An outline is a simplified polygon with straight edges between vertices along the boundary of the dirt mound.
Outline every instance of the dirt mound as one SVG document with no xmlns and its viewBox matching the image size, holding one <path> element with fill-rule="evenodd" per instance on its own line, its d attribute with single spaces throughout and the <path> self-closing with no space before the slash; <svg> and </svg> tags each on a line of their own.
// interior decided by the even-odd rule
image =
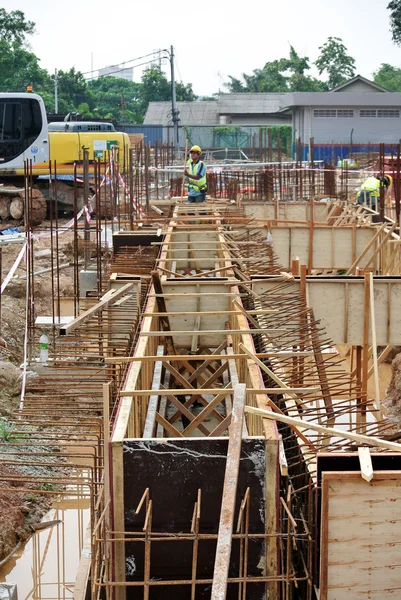
<svg viewBox="0 0 401 600">
<path fill-rule="evenodd" d="M 22 375 L 20 369 L 11 363 L 6 361 L 0 360 L 0 390 L 8 390 L 9 394 L 14 396 L 19 395 L 21 391 L 21 387 Z"/>
<path fill-rule="evenodd" d="M 392 362 L 392 377 L 388 388 L 386 392 L 386 397 L 385 401 L 388 406 L 396 406 L 401 404 L 401 353 L 398 353 Z"/>
<path fill-rule="evenodd" d="M 401 422 L 401 352 L 395 356 L 392 362 L 392 377 L 389 386 L 386 391 L 386 396 L 383 403 L 387 408 L 387 415 L 389 419 L 397 423 L 398 421 L 398 427 Z"/>
</svg>

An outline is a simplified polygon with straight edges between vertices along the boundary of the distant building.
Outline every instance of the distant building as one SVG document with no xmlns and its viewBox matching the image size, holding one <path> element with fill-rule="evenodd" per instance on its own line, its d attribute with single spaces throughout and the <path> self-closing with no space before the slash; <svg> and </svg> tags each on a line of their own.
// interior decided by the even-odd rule
<svg viewBox="0 0 401 600">
<path fill-rule="evenodd" d="M 291 115 L 281 112 L 282 98 L 286 94 L 247 93 L 221 94 L 217 101 L 176 102 L 182 126 L 225 125 L 262 125 L 266 126 L 281 125 L 292 125 Z M 150 102 L 143 124 L 169 125 L 170 120 L 171 102 Z"/>
<path fill-rule="evenodd" d="M 102 76 L 111 76 L 117 78 L 121 78 L 133 82 L 133 67 L 126 68 L 119 66 L 110 66 L 100 69 L 99 69 L 98 73 L 99 77 Z"/>
<path fill-rule="evenodd" d="M 357 152 L 366 151 L 369 145 L 371 150 L 378 150 L 378 143 L 384 143 L 388 146 L 399 143 L 401 135 L 401 93 L 388 90 L 358 75 L 347 82 L 328 92 L 301 92 L 284 94 L 281 112 L 292 115 L 293 141 L 301 140 L 304 158 L 309 154 L 309 140 L 313 138 L 316 150 L 315 157 L 331 160 L 348 156 L 350 151 Z"/>
<path fill-rule="evenodd" d="M 246 127 L 292 125 L 293 151 L 296 143 L 300 138 L 304 160 L 310 156 L 310 139 L 314 138 L 315 152 L 315 159 L 324 159 L 332 161 L 348 156 L 349 152 L 367 151 L 368 145 L 371 150 L 377 150 L 379 142 L 387 144 L 387 152 L 390 145 L 399 143 L 401 136 L 401 93 L 388 90 L 359 75 L 328 92 L 299 92 L 279 94 L 265 93 L 251 93 L 221 94 L 217 101 L 178 102 L 177 107 L 180 112 L 180 126 L 185 127 L 217 126 L 228 125 Z M 170 124 L 171 103 L 166 102 L 151 102 L 145 117 L 144 124 L 166 126 Z"/>
</svg>

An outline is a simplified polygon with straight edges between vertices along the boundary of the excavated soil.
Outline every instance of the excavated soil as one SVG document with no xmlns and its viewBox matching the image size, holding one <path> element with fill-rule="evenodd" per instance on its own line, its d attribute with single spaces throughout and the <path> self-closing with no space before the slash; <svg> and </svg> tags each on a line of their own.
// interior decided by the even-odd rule
<svg viewBox="0 0 401 600">
<path fill-rule="evenodd" d="M 40 522 L 43 517 L 51 507 L 51 498 L 33 492 L 29 493 L 12 491 L 13 487 L 18 486 L 11 481 L 0 481 L 0 562 L 4 560 L 17 546 L 25 541 L 34 532 L 32 525 Z M 19 474 L 19 471 L 0 464 L 0 478 L 5 479 L 12 478 Z"/>
<path fill-rule="evenodd" d="M 24 333 L 25 325 L 26 279 L 16 278 L 10 282 L 1 298 L 0 341 L 0 437 L 2 455 L 7 449 L 7 445 L 3 443 L 5 439 L 4 427 L 13 426 L 13 413 L 18 407 L 21 389 Z M 51 496 L 40 495 L 36 492 L 19 492 L 13 491 L 14 484 L 2 480 L 26 473 L 23 465 L 11 468 L 0 464 L 0 563 L 21 542 L 25 541 L 33 532 L 31 524 L 39 522 L 51 506 Z M 51 272 L 35 276 L 34 291 L 34 306 L 35 316 L 42 315 L 51 316 L 51 301 L 52 293 Z M 41 238 L 34 241 L 34 272 L 51 267 L 51 238 Z M 2 256 L 2 282 L 9 271 L 21 249 L 22 243 L 0 245 Z M 59 264 L 72 262 L 73 232 L 69 231 L 59 237 Z M 60 296 L 72 296 L 74 291 L 73 278 L 73 266 L 59 271 Z M 23 259 L 15 275 L 22 278 L 27 271 Z M 50 225 L 46 222 L 41 226 L 40 232 Z M 68 221 L 66 219 L 59 222 L 60 227 Z M 28 384 L 30 377 L 34 377 L 35 373 L 28 373 Z M 35 467 L 30 467 L 36 475 Z M 37 330 L 37 339 L 41 332 Z"/>
<path fill-rule="evenodd" d="M 386 396 L 384 403 L 387 408 L 387 414 L 389 418 L 397 422 L 400 428 L 401 422 L 401 352 L 395 356 L 391 363 L 392 375 L 390 383 L 386 392 Z"/>
</svg>

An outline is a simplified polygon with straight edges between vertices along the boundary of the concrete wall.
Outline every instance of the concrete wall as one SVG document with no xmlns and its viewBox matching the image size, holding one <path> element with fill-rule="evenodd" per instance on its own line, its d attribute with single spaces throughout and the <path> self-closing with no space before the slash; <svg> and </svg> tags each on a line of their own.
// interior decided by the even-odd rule
<svg viewBox="0 0 401 600">
<path fill-rule="evenodd" d="M 349 143 L 351 139 L 351 132 L 353 143 L 398 143 L 401 136 L 401 117 L 396 118 L 378 117 L 360 117 L 360 110 L 381 109 L 379 101 L 378 106 L 366 107 L 349 107 L 353 112 L 353 117 L 318 117 L 314 115 L 314 110 L 322 110 L 322 107 L 314 106 L 294 109 L 294 139 L 301 137 L 303 143 L 308 143 L 310 136 L 314 138 L 315 144 Z M 325 110 L 346 110 L 345 107 L 332 106 L 324 107 Z M 398 105 L 387 109 L 394 110 L 401 110 Z"/>
</svg>

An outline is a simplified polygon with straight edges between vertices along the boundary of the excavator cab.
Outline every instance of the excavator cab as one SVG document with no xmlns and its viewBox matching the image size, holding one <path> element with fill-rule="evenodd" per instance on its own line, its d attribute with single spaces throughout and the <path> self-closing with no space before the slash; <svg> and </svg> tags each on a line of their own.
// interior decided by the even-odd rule
<svg viewBox="0 0 401 600">
<path fill-rule="evenodd" d="M 49 148 L 47 118 L 44 104 L 42 98 L 36 94 L 26 93 L 0 93 L 0 176 L 12 175 L 24 169 L 24 161 L 31 160 L 33 165 L 49 161 Z"/>
</svg>

